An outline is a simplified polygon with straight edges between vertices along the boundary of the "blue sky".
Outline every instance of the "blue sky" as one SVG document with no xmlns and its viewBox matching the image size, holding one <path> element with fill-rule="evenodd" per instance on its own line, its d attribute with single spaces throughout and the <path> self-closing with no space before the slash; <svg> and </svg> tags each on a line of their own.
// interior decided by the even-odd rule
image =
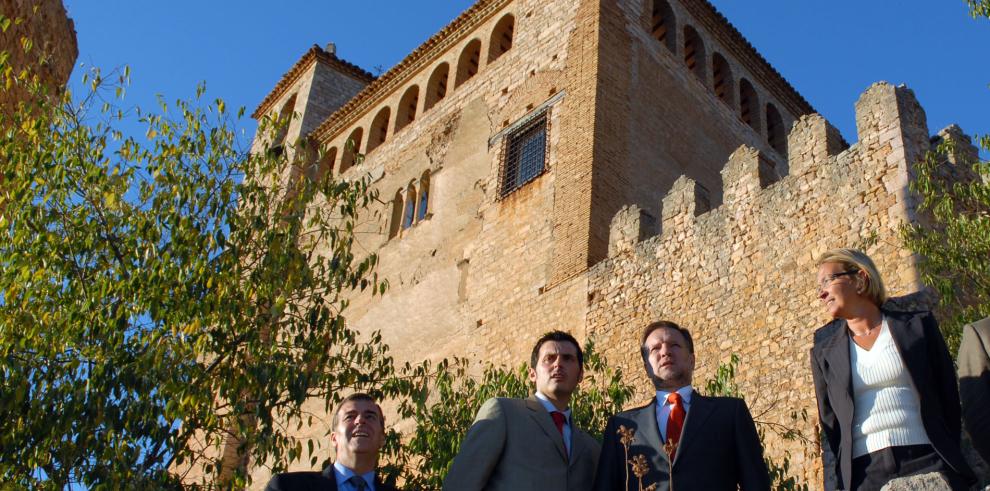
<svg viewBox="0 0 990 491">
<path fill-rule="evenodd" d="M 206 1 L 64 0 L 78 32 L 80 64 L 108 69 L 127 64 L 133 73 L 127 103 L 152 108 L 157 93 L 169 100 L 192 97 L 197 83 L 205 80 L 208 96 L 225 98 L 229 107 L 246 106 L 249 114 L 285 72 L 312 44 L 336 43 L 338 55 L 370 71 L 391 67 L 471 4 L 470 0 L 426 1 L 297 1 Z M 990 133 L 990 64 L 980 58 L 981 50 L 990 45 L 990 21 L 970 19 L 963 0 L 870 0 L 713 0 L 714 4 L 791 84 L 851 142 L 855 141 L 854 102 L 871 83 L 881 80 L 911 86 L 926 110 L 931 133 L 951 123 L 958 123 L 970 135 Z M 242 126 L 248 137 L 254 132 L 253 122 L 246 120 Z M 83 72 L 77 67 L 72 80 L 77 84 Z"/>
</svg>

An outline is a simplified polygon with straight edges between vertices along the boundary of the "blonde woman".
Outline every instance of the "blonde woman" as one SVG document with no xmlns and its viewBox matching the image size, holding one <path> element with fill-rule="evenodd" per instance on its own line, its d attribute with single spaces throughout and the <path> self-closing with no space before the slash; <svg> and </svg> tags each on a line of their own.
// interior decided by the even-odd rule
<svg viewBox="0 0 990 491">
<path fill-rule="evenodd" d="M 824 471 L 834 474 L 837 489 L 854 490 L 878 490 L 892 478 L 934 472 L 940 472 L 954 489 L 965 489 L 974 476 L 963 458 L 960 448 L 961 428 L 959 399 L 954 367 L 943 338 L 931 312 L 891 312 L 881 308 L 887 297 L 883 282 L 872 260 L 860 250 L 837 249 L 825 253 L 818 261 L 818 295 L 826 311 L 833 320 L 816 331 L 811 355 L 813 377 L 825 441 L 835 456 L 835 467 Z"/>
</svg>

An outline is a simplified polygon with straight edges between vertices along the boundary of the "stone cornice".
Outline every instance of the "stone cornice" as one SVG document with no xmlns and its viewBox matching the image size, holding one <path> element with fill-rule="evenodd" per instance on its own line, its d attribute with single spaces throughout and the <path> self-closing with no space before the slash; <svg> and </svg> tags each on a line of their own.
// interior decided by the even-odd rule
<svg viewBox="0 0 990 491">
<path fill-rule="evenodd" d="M 680 0 L 685 8 L 718 40 L 720 44 L 748 69 L 763 88 L 772 94 L 795 117 L 816 112 L 810 104 L 753 46 L 735 27 L 732 23 L 707 0 Z"/>
<path fill-rule="evenodd" d="M 269 94 L 265 97 L 252 114 L 252 118 L 257 119 L 270 109 L 273 104 L 297 81 L 300 76 L 314 64 L 318 62 L 323 63 L 365 83 L 371 83 L 375 78 L 372 74 L 353 64 L 339 58 L 314 44 L 283 76 Z"/>
<path fill-rule="evenodd" d="M 429 64 L 511 1 L 512 0 L 479 0 L 436 34 L 431 37 L 401 61 L 367 86 L 343 106 L 332 114 L 310 134 L 322 141 L 350 125 L 370 108 L 397 87 L 406 82 L 421 69 Z"/>
</svg>

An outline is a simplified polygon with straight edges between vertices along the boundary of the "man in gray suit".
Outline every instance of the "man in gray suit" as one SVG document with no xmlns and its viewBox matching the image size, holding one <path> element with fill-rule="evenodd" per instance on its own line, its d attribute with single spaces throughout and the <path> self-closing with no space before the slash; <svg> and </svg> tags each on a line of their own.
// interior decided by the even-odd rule
<svg viewBox="0 0 990 491">
<path fill-rule="evenodd" d="M 583 354 L 577 342 L 570 334 L 555 330 L 540 338 L 532 351 L 528 378 L 535 384 L 536 394 L 526 399 L 494 398 L 487 401 L 480 410 L 447 474 L 443 488 L 447 491 L 503 490 L 508 491 L 585 491 L 591 489 L 600 449 L 597 441 L 574 425 L 569 407 L 571 396 L 583 376 Z"/>
<path fill-rule="evenodd" d="M 990 465 L 990 418 L 986 417 L 990 409 L 990 317 L 964 326 L 958 357 L 958 372 L 963 416 L 963 420 L 974 447 L 985 461 Z"/>
</svg>

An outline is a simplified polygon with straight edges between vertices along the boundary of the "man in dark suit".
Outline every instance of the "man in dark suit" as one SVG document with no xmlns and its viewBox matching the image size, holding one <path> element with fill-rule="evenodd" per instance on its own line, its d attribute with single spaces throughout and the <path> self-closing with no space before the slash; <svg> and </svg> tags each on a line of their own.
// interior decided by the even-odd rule
<svg viewBox="0 0 990 491">
<path fill-rule="evenodd" d="M 379 452 L 384 442 L 384 417 L 380 407 L 370 395 L 358 393 L 346 397 L 338 406 L 333 417 L 331 439 L 336 451 L 335 463 L 322 471 L 294 472 L 279 474 L 272 478 L 265 489 L 269 491 L 395 491 L 394 487 L 382 483 L 376 474 Z"/>
<path fill-rule="evenodd" d="M 445 480 L 443 488 L 447 491 L 588 491 L 593 481 L 600 449 L 597 441 L 574 425 L 569 405 L 572 394 L 583 376 L 583 354 L 577 342 L 570 334 L 555 330 L 543 336 L 536 344 L 531 355 L 530 380 L 535 384 L 536 394 L 526 399 L 495 398 L 488 400 L 479 411 L 474 423 L 465 438 Z"/>
<path fill-rule="evenodd" d="M 959 388 L 964 422 L 974 447 L 985 461 L 990 465 L 990 420 L 987 416 L 990 412 L 990 317 L 964 326 L 962 341 L 959 348 L 958 361 Z"/>
<path fill-rule="evenodd" d="M 724 397 L 706 397 L 694 391 L 691 384 L 695 362 L 693 342 L 689 331 L 670 321 L 658 321 L 647 325 L 641 337 L 641 352 L 645 368 L 656 389 L 656 396 L 648 405 L 620 413 L 610 418 L 606 428 L 594 489 L 598 491 L 635 490 L 655 483 L 658 490 L 710 490 L 742 491 L 770 490 L 770 478 L 762 457 L 762 448 L 753 420 L 745 403 L 741 399 Z M 640 461 L 636 466 L 629 461 Z"/>
</svg>

